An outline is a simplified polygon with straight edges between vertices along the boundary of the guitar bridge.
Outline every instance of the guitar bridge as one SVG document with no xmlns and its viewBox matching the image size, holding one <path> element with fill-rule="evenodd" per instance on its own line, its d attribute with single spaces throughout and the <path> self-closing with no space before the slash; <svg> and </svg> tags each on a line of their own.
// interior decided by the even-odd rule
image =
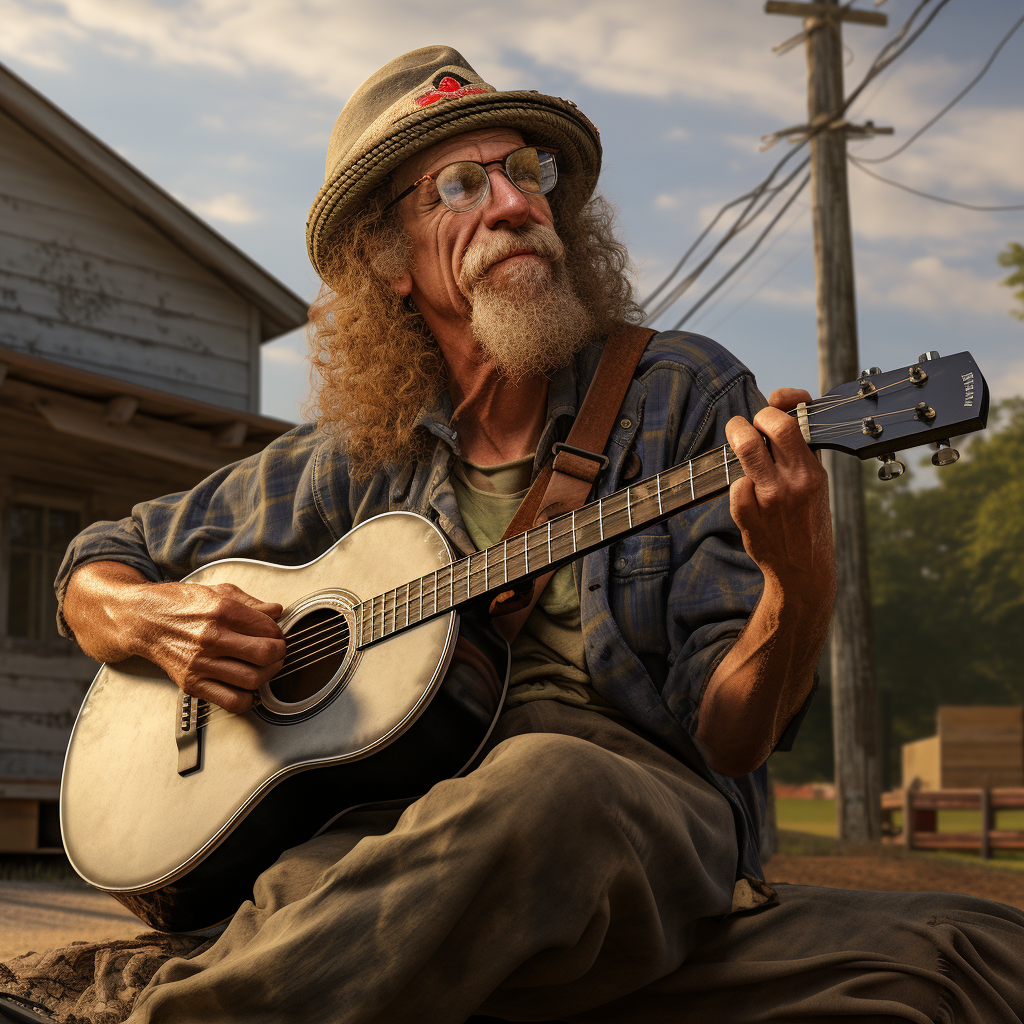
<svg viewBox="0 0 1024 1024">
<path fill-rule="evenodd" d="M 202 740 L 204 723 L 201 716 L 205 717 L 206 701 L 182 692 L 180 696 L 178 720 L 176 724 L 177 766 L 178 774 L 184 776 L 201 769 Z"/>
</svg>

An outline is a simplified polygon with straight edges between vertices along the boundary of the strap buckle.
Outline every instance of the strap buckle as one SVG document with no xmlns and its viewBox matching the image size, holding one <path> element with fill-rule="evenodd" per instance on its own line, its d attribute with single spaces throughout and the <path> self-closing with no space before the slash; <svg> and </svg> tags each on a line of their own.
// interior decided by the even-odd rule
<svg viewBox="0 0 1024 1024">
<path fill-rule="evenodd" d="M 555 457 L 562 451 L 581 457 L 599 464 L 599 470 L 602 471 L 608 468 L 609 464 L 609 460 L 605 455 L 592 452 L 588 450 L 561 442 L 555 442 L 552 447 L 552 452 Z"/>
</svg>

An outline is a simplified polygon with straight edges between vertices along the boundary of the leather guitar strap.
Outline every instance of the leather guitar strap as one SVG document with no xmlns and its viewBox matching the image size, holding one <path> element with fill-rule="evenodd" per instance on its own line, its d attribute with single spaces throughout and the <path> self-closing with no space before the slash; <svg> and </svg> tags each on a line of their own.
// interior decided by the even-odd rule
<svg viewBox="0 0 1024 1024">
<path fill-rule="evenodd" d="M 593 379 L 567 438 L 553 446 L 554 458 L 546 463 L 519 507 L 501 539 L 507 539 L 585 504 L 597 475 L 609 463 L 603 453 L 616 418 L 642 354 L 655 331 L 623 323 L 609 335 Z M 554 572 L 540 577 L 524 590 L 509 589 L 497 595 L 490 606 L 495 628 L 510 644 L 521 629 Z"/>
</svg>

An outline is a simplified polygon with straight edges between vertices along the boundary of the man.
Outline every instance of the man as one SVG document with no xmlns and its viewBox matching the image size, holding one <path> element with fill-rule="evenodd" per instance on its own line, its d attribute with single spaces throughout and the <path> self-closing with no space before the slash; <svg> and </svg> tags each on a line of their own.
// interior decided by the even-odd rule
<svg viewBox="0 0 1024 1024">
<path fill-rule="evenodd" d="M 480 764 L 465 777 L 442 783 L 405 810 L 353 813 L 330 832 L 286 853 L 262 878 L 215 945 L 196 959 L 169 961 L 142 994 L 133 1021 L 462 1021 L 478 1011 L 510 1020 L 731 1021 L 891 1017 L 1010 1020 L 1022 1004 L 1007 943 L 1023 934 L 1015 911 L 972 900 L 934 902 L 782 887 L 781 899 L 763 883 L 758 855 L 767 754 L 793 737 L 826 633 L 835 586 L 825 476 L 786 411 L 808 395 L 777 391 L 766 408 L 748 371 L 709 340 L 672 332 L 651 339 L 620 409 L 594 493 L 601 495 L 729 440 L 746 473 L 723 497 L 557 572 L 515 642 L 508 702 Z M 283 661 L 278 607 L 235 589 L 174 582 L 201 564 L 231 555 L 302 564 L 366 518 L 397 507 L 428 515 L 464 553 L 495 542 L 555 441 L 564 439 L 616 324 L 638 318 L 605 205 L 591 198 L 601 162 L 597 131 L 571 103 L 529 92 L 496 92 L 453 49 L 431 46 L 397 59 L 368 80 L 348 103 L 332 134 L 325 182 L 308 220 L 309 253 L 326 286 L 311 312 L 319 424 L 296 428 L 258 456 L 217 473 L 192 491 L 138 506 L 128 521 L 93 525 L 73 543 L 57 582 L 64 623 L 89 655 L 108 662 L 143 653 L 188 692 L 241 714 Z"/>
</svg>

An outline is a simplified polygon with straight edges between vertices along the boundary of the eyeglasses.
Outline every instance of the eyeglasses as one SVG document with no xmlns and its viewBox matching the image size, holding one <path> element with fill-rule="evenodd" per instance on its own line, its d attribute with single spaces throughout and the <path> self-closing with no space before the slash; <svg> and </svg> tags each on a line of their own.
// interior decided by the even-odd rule
<svg viewBox="0 0 1024 1024">
<path fill-rule="evenodd" d="M 483 203 L 490 191 L 489 167 L 498 163 L 512 185 L 526 195 L 545 195 L 553 189 L 557 181 L 556 151 L 527 146 L 514 150 L 501 160 L 490 161 L 486 163 L 464 160 L 447 165 L 433 175 L 425 174 L 390 202 L 384 209 L 388 209 L 410 194 L 424 182 L 433 181 L 436 185 L 440 199 L 453 212 L 468 212 Z"/>
</svg>

